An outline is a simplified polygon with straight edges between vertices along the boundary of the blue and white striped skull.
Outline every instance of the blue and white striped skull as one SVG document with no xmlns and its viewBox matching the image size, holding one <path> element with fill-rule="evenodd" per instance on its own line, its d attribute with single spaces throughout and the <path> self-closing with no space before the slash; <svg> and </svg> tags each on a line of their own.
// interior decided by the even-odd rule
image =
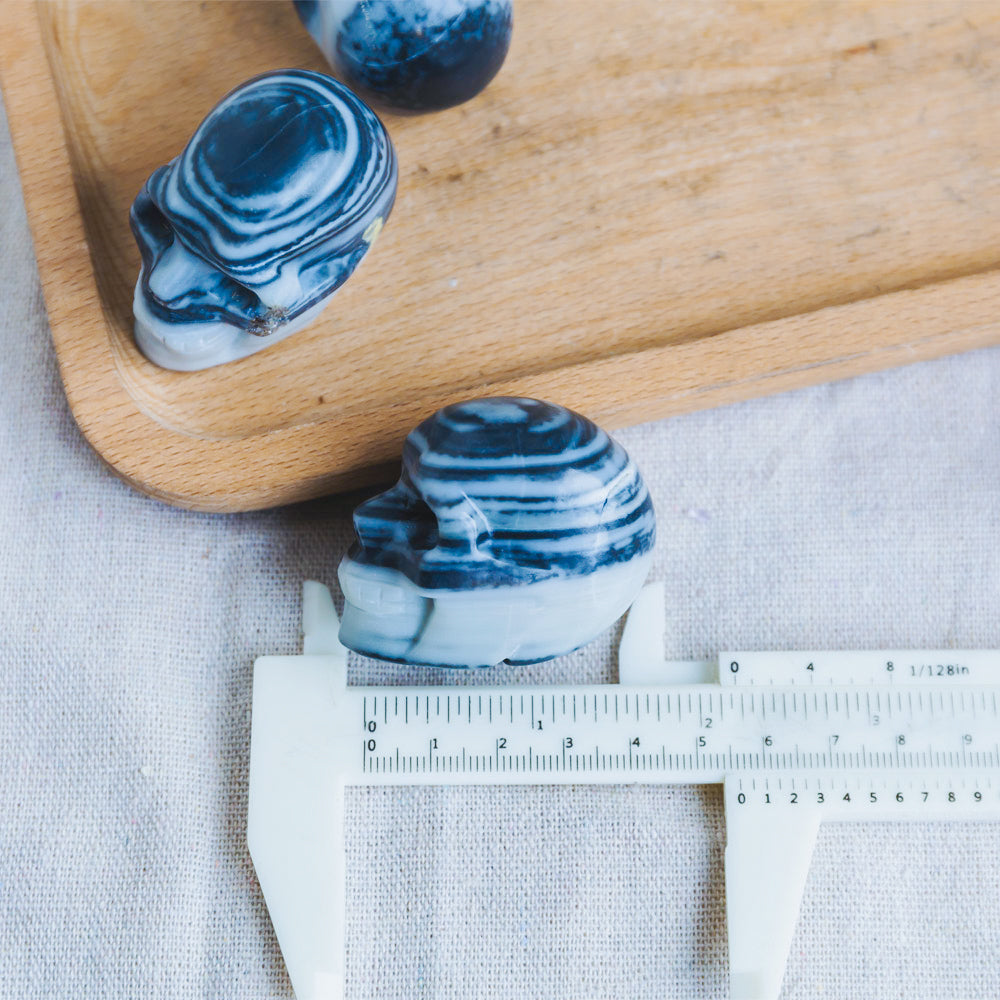
<svg viewBox="0 0 1000 1000">
<path fill-rule="evenodd" d="M 655 533 L 654 509 L 639 471 L 621 446 L 590 421 L 560 406 L 531 399 L 489 398 L 447 406 L 411 432 L 404 447 L 402 476 L 396 486 L 362 504 L 355 512 L 356 542 L 338 570 L 346 601 L 340 636 L 342 643 L 362 653 L 412 663 L 471 666 L 543 660 L 578 648 L 616 620 L 630 605 L 648 573 Z"/>
<path fill-rule="evenodd" d="M 134 298 L 135 332 L 140 350 L 159 366 L 184 370 L 203 368 L 251 354 L 302 328 L 313 319 L 357 266 L 382 227 L 394 201 L 397 175 L 396 158 L 388 136 L 375 114 L 348 89 L 321 73 L 287 69 L 254 78 L 227 95 L 206 117 L 180 155 L 151 175 L 132 206 L 131 224 L 143 258 Z"/>
</svg>

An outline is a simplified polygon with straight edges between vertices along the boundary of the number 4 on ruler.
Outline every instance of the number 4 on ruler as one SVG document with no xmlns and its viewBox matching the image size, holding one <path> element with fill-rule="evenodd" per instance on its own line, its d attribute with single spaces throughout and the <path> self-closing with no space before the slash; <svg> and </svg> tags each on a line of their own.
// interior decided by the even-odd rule
<svg viewBox="0 0 1000 1000">
<path fill-rule="evenodd" d="M 347 688 L 345 651 L 337 640 L 337 619 L 329 591 L 315 582 L 304 586 L 302 657 L 262 657 L 255 665 L 248 826 L 248 845 L 298 1000 L 339 1000 L 344 994 L 345 857 L 343 800 L 347 784 L 723 783 L 727 834 L 725 865 L 732 1000 L 777 999 L 819 823 L 839 819 L 994 819 L 1000 817 L 1000 688 L 996 684 L 1000 654 L 983 652 L 721 653 L 718 661 L 665 663 L 662 654 L 663 586 L 644 589 L 629 614 L 620 649 L 620 684 L 588 687 L 446 688 Z"/>
</svg>

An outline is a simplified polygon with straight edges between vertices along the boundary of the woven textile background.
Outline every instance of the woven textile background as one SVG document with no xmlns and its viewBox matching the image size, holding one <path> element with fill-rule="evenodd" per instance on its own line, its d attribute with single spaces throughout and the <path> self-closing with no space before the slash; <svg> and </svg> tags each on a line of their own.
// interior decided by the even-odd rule
<svg viewBox="0 0 1000 1000">
<path fill-rule="evenodd" d="M 244 841 L 252 660 L 259 654 L 297 651 L 300 582 L 311 577 L 335 584 L 336 565 L 350 538 L 351 497 L 260 513 L 224 516 L 181 512 L 139 495 L 109 473 L 77 432 L 61 390 L 5 122 L 0 122 L 0 972 L 0 997 L 16 1000 L 115 998 L 290 998 L 291 993 Z M 720 648 L 1000 647 L 1000 351 L 990 350 L 629 429 L 618 435 L 645 472 L 658 510 L 659 530 L 654 576 L 667 581 L 665 652 L 676 658 L 708 656 Z M 576 787 L 352 790 L 349 794 L 349 997 L 359 1000 L 724 998 L 727 994 L 721 793 L 716 787 Z M 885 825 L 826 826 L 820 836 L 784 986 L 786 998 L 973 1000 L 1000 997 L 1000 825 Z M 351 682 L 456 684 L 613 681 L 617 628 L 574 655 L 536 667 L 473 673 L 411 670 L 352 658 Z"/>
</svg>

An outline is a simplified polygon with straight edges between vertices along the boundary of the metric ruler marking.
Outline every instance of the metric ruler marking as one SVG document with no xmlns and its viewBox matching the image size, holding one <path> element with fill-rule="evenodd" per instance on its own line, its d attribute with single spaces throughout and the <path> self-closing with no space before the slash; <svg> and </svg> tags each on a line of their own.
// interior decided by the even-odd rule
<svg viewBox="0 0 1000 1000">
<path fill-rule="evenodd" d="M 461 781 L 484 772 L 523 782 L 526 775 L 577 774 L 583 769 L 617 782 L 718 781 L 722 774 L 756 770 L 800 772 L 867 769 L 990 768 L 1000 762 L 1000 713 L 996 699 L 979 690 L 909 693 L 907 700 L 891 690 L 832 689 L 809 711 L 807 699 L 787 690 L 722 691 L 705 685 L 691 690 L 639 689 L 606 700 L 600 687 L 560 690 L 529 688 L 516 701 L 500 689 L 483 689 L 475 698 L 462 693 L 437 695 L 434 719 L 419 712 L 422 695 L 418 689 L 367 689 L 362 693 L 347 691 L 339 703 L 349 731 L 353 713 L 361 755 L 349 754 L 340 775 L 347 784 L 410 783 L 417 776 L 446 772 Z M 666 727 L 661 719 L 660 700 L 677 704 L 677 714 Z M 594 705 L 594 715 L 577 715 L 575 701 Z M 740 710 L 726 714 L 726 702 Z"/>
<path fill-rule="evenodd" d="M 336 640 L 336 618 L 329 592 L 319 584 L 305 585 L 303 657 L 263 657 L 255 664 L 248 842 L 298 1000 L 341 1000 L 344 993 L 344 786 L 394 784 L 723 783 L 727 833 L 725 864 L 732 1000 L 776 1000 L 820 821 L 1000 819 L 1000 652 L 723 652 L 716 662 L 665 663 L 661 651 L 663 587 L 643 590 L 630 612 L 619 652 L 621 686 L 438 689 L 394 687 L 347 689 L 346 652 Z"/>
</svg>

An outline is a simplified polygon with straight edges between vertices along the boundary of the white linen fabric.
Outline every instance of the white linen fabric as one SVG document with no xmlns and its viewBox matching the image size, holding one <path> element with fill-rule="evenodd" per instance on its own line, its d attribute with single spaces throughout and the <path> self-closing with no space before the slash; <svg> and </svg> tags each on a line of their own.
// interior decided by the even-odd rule
<svg viewBox="0 0 1000 1000">
<path fill-rule="evenodd" d="M 253 514 L 207 515 L 170 508 L 135 492 L 108 471 L 76 429 L 62 393 L 5 122 L 0 125 L 0 734 L 0 998 L 288 998 L 292 995 L 245 843 L 252 661 L 259 654 L 298 651 L 300 584 L 307 577 L 335 585 L 337 564 L 350 539 L 351 496 Z M 1000 647 L 1000 350 L 983 351 L 628 429 L 617 435 L 644 471 L 657 506 L 659 533 L 653 577 L 667 581 L 665 652 L 676 658 L 707 657 L 721 648 Z M 362 1000 L 719 998 L 727 995 L 722 796 L 717 787 L 358 788 L 349 792 L 348 996 Z M 1000 826 L 860 824 L 822 829 L 787 970 L 784 997 L 974 999 L 1000 996 Z M 586 648 L 549 664 L 473 673 L 410 669 L 352 657 L 350 682 L 457 684 L 614 681 L 617 627 Z"/>
</svg>

